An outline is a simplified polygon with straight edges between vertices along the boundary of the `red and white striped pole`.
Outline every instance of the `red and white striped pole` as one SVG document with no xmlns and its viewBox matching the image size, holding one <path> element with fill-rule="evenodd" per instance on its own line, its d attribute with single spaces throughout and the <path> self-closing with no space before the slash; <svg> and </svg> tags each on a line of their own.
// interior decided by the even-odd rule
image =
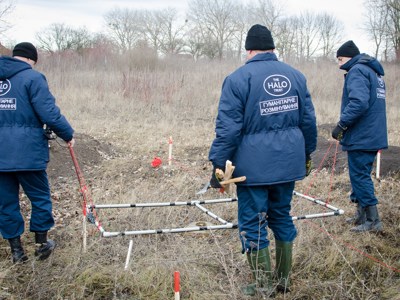
<svg viewBox="0 0 400 300">
<path fill-rule="evenodd" d="M 175 271 L 174 274 L 174 288 L 175 300 L 180 300 L 180 275 L 179 271 Z"/>
</svg>

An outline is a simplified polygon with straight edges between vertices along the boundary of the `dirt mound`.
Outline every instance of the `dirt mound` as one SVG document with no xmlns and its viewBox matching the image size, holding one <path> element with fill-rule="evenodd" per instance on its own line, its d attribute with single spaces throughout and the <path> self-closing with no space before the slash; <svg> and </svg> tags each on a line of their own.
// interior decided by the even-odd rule
<svg viewBox="0 0 400 300">
<path fill-rule="evenodd" d="M 327 169 L 331 169 L 334 164 L 335 166 L 335 173 L 339 174 L 347 171 L 348 168 L 347 163 L 347 156 L 346 152 L 342 151 L 341 146 L 336 147 L 336 141 L 330 138 L 331 131 L 335 125 L 333 124 L 325 124 L 318 127 L 319 132 L 317 148 L 315 152 L 312 155 L 314 168 Z M 398 176 L 400 173 L 400 147 L 394 146 L 389 146 L 389 148 L 382 151 L 381 156 L 380 175 L 381 177 L 390 176 Z M 374 173 L 376 169 L 376 160 L 373 171 Z"/>
<path fill-rule="evenodd" d="M 88 172 L 105 160 L 111 159 L 119 155 L 117 149 L 109 143 L 100 141 L 88 135 L 79 133 L 74 135 L 76 142 L 74 148 L 74 152 L 80 167 L 83 172 Z M 72 177 L 76 177 L 76 174 L 73 162 L 68 148 L 65 142 L 59 139 L 50 141 L 50 161 L 47 170 L 50 182 L 62 182 Z"/>
<path fill-rule="evenodd" d="M 111 143 L 97 140 L 95 138 L 85 134 L 75 134 L 76 143 L 74 151 L 81 169 L 84 173 L 88 173 L 103 162 L 122 155 Z M 317 148 L 316 151 L 312 154 L 313 166 L 320 169 L 326 168 L 331 170 L 332 166 L 335 165 L 335 174 L 340 174 L 347 171 L 347 153 L 341 150 L 341 146 L 336 147 L 336 141 L 325 138 L 332 125 L 328 124 L 320 126 Z M 69 150 L 64 142 L 58 139 L 50 142 L 50 161 L 47 169 L 50 181 L 60 183 L 76 176 L 75 170 Z M 396 176 L 400 174 L 400 147 L 391 146 L 387 149 L 382 151 L 381 158 L 380 176 Z M 187 149 L 184 151 L 190 151 L 194 149 Z M 195 149 L 203 152 L 203 149 Z"/>
</svg>

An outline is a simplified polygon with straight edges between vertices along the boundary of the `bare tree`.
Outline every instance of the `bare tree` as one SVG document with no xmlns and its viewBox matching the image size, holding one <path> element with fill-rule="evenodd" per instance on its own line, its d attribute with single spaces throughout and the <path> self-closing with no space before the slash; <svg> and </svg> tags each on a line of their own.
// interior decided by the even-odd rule
<svg viewBox="0 0 400 300">
<path fill-rule="evenodd" d="M 141 22 L 143 26 L 144 30 L 145 37 L 149 45 L 150 46 L 157 52 L 159 51 L 161 42 L 160 40 L 162 23 L 161 22 L 161 17 L 159 11 L 147 10 L 146 10 L 142 12 L 141 18 Z"/>
<path fill-rule="evenodd" d="M 282 1 L 274 0 L 256 0 L 258 1 L 248 3 L 248 21 L 252 24 L 258 23 L 265 25 L 274 35 L 278 30 L 278 23 L 280 19 L 284 17 L 285 13 L 284 8 L 284 4 Z"/>
<path fill-rule="evenodd" d="M 237 8 L 234 12 L 235 27 L 236 29 L 233 34 L 232 37 L 232 45 L 231 45 L 233 52 L 236 52 L 236 57 L 239 61 L 241 59 L 243 50 L 244 48 L 244 41 L 250 26 L 248 20 L 248 14 L 245 14 L 249 11 L 241 4 L 237 4 Z"/>
<path fill-rule="evenodd" d="M 40 48 L 46 51 L 52 52 L 56 51 L 63 50 L 65 44 L 64 40 L 68 33 L 66 32 L 70 29 L 65 24 L 61 23 L 53 23 L 46 28 L 36 33 L 36 39 L 38 40 Z"/>
<path fill-rule="evenodd" d="M 366 13 L 364 16 L 365 21 L 364 24 L 364 28 L 368 35 L 374 41 L 375 47 L 375 57 L 378 57 L 381 47 L 384 42 L 387 35 L 388 34 L 386 17 L 386 7 L 382 0 L 367 0 L 363 2 L 366 9 Z"/>
<path fill-rule="evenodd" d="M 201 33 L 205 45 L 209 43 L 209 46 L 216 47 L 217 53 L 217 57 L 221 59 L 228 43 L 230 42 L 236 30 L 235 17 L 237 2 L 232 0 L 189 0 L 189 11 L 188 16 L 189 22 L 193 22 L 197 31 Z"/>
<path fill-rule="evenodd" d="M 128 51 L 133 49 L 137 43 L 143 36 L 143 28 L 141 22 L 141 13 L 136 10 L 116 8 L 106 13 L 104 17 L 108 30 L 108 34 L 111 40 L 113 40 L 120 48 L 124 52 Z"/>
<path fill-rule="evenodd" d="M 367 10 L 364 29 L 374 41 L 376 49 L 375 52 L 376 57 L 381 52 L 383 55 L 383 59 L 388 60 L 391 54 L 394 54 L 396 61 L 400 61 L 400 0 L 365 0 L 364 3 Z"/>
<path fill-rule="evenodd" d="M 395 58 L 397 62 L 400 62 L 400 1 L 398 0 L 384 0 L 387 8 L 388 23 L 389 35 L 391 39 L 395 54 Z"/>
<path fill-rule="evenodd" d="M 205 33 L 201 31 L 201 28 L 195 26 L 190 28 L 187 32 L 187 37 L 185 40 L 187 50 L 185 51 L 192 55 L 195 60 L 199 59 L 201 57 L 206 57 L 212 59 L 218 58 L 218 46 L 216 42 L 212 36 L 209 36 L 207 32 Z"/>
<path fill-rule="evenodd" d="M 310 60 L 316 53 L 320 46 L 321 38 L 319 32 L 319 26 L 316 15 L 314 13 L 306 11 L 306 12 L 300 14 L 297 21 L 297 28 L 295 29 L 296 37 L 295 35 L 296 49 L 297 55 L 300 60 Z"/>
<path fill-rule="evenodd" d="M 203 36 L 198 28 L 194 27 L 188 30 L 186 36 L 187 36 L 185 40 L 186 48 L 186 52 L 192 55 L 195 60 L 197 60 L 203 54 L 204 44 L 204 40 Z"/>
<path fill-rule="evenodd" d="M 178 24 L 178 11 L 174 8 L 168 8 L 161 10 L 158 14 L 158 18 L 160 22 L 160 36 L 159 38 L 161 51 L 165 54 L 177 54 L 181 52 L 184 46 L 184 42 L 183 38 L 184 34 L 184 29 L 186 22 L 186 20 L 184 24 Z"/>
<path fill-rule="evenodd" d="M 276 50 L 279 55 L 283 60 L 288 61 L 297 59 L 296 46 L 296 29 L 298 26 L 299 19 L 292 16 L 279 20 L 276 32 L 274 35 L 274 39 Z"/>
<path fill-rule="evenodd" d="M 36 38 L 39 43 L 39 47 L 44 50 L 51 52 L 58 51 L 72 50 L 80 52 L 82 49 L 90 47 L 92 41 L 92 37 L 90 33 L 84 28 L 74 29 L 63 23 L 53 23 L 48 27 L 41 31 L 36 34 Z"/>
<path fill-rule="evenodd" d="M 93 43 L 93 37 L 91 33 L 84 27 L 76 29 L 71 29 L 70 33 L 71 41 L 70 43 L 72 47 L 70 49 L 76 50 L 79 54 L 82 50 L 92 47 Z"/>
<path fill-rule="evenodd" d="M 184 34 L 186 22 L 179 24 L 179 15 L 177 9 L 168 7 L 170 8 L 158 10 L 147 10 L 143 12 L 142 18 L 142 22 L 146 39 L 151 47 L 157 52 L 160 52 L 166 54 L 177 54 L 183 51 L 184 43 Z"/>
<path fill-rule="evenodd" d="M 334 49 L 342 38 L 342 33 L 344 29 L 344 25 L 333 16 L 327 13 L 322 13 L 317 15 L 317 19 L 316 21 L 318 25 L 322 46 L 321 44 L 322 57 L 328 58 L 334 53 Z"/>
<path fill-rule="evenodd" d="M 15 7 L 14 2 L 10 0 L 0 0 L 0 33 L 3 33 L 8 30 L 11 26 L 6 20 L 6 16 L 12 12 Z"/>
</svg>

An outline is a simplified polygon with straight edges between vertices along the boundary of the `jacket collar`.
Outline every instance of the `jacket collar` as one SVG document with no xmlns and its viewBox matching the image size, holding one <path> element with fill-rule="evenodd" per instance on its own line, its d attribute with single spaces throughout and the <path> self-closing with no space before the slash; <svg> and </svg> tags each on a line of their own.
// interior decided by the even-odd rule
<svg viewBox="0 0 400 300">
<path fill-rule="evenodd" d="M 252 58 L 245 62 L 247 63 L 245 64 L 250 63 L 256 61 L 276 61 L 278 60 L 276 54 L 272 52 L 266 52 L 264 53 L 260 53 L 256 55 Z"/>
<path fill-rule="evenodd" d="M 379 75 L 382 76 L 384 75 L 384 70 L 382 66 L 377 59 L 368 55 L 364 53 L 361 53 L 350 60 L 341 66 L 340 69 L 344 70 L 348 72 L 351 68 L 357 64 L 362 64 L 367 66 L 370 68 Z"/>
</svg>

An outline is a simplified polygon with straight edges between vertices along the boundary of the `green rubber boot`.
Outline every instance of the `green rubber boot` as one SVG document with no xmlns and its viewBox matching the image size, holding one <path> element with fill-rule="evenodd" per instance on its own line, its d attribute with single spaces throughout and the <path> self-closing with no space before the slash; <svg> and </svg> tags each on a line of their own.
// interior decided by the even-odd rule
<svg viewBox="0 0 400 300">
<path fill-rule="evenodd" d="M 254 280 L 254 283 L 248 285 L 242 288 L 242 294 L 249 296 L 253 296 L 259 293 L 270 296 L 273 294 L 271 264 L 270 259 L 269 248 L 267 247 L 258 251 L 254 251 L 250 253 L 247 253 L 247 259 L 251 269 Z"/>
<path fill-rule="evenodd" d="M 290 274 L 292 266 L 292 256 L 293 242 L 285 242 L 276 240 L 276 267 L 277 287 L 277 291 L 283 293 L 290 292 L 289 288 L 290 286 Z"/>
</svg>

